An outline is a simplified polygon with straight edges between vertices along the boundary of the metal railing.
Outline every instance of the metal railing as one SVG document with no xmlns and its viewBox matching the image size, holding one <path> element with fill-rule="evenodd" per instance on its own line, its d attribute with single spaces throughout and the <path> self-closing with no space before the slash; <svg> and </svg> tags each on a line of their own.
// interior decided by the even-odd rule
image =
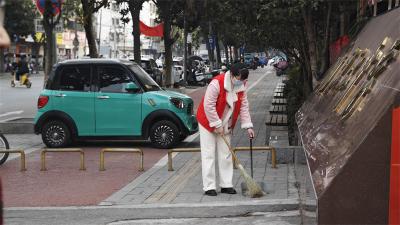
<svg viewBox="0 0 400 225">
<path fill-rule="evenodd" d="M 41 171 L 45 171 L 47 170 L 46 165 L 46 153 L 50 152 L 55 153 L 70 153 L 68 152 L 76 153 L 80 153 L 80 170 L 84 171 L 85 170 L 86 170 L 84 162 L 84 152 L 82 149 L 78 148 L 61 148 L 57 149 L 44 149 L 41 153 Z"/>
<path fill-rule="evenodd" d="M 20 169 L 21 173 L 22 171 L 26 171 L 27 170 L 26 167 L 25 152 L 22 150 L 0 150 L 0 153 L 13 153 L 20 154 Z"/>
<path fill-rule="evenodd" d="M 268 146 L 255 146 L 257 147 L 252 147 L 252 150 L 255 151 L 271 151 L 271 158 L 272 168 L 277 168 L 276 165 L 276 149 L 274 147 Z M 250 151 L 250 148 L 248 147 L 236 147 L 234 150 L 235 154 L 238 151 Z M 234 167 L 236 170 L 236 164 L 234 161 Z"/>
<path fill-rule="evenodd" d="M 173 166 L 172 157 L 172 153 L 177 152 L 191 153 L 196 152 L 200 152 L 201 150 L 201 148 L 173 148 L 175 149 L 170 149 L 168 152 L 168 171 L 174 171 Z M 259 146 L 257 147 L 252 147 L 253 151 L 271 151 L 271 154 L 272 168 L 277 168 L 276 165 L 276 150 L 274 147 L 266 146 Z M 248 147 L 238 147 L 234 148 L 234 150 L 235 154 L 238 151 L 248 151 L 251 149 Z M 233 164 L 235 169 L 236 169 L 236 163 L 232 157 Z"/>
<path fill-rule="evenodd" d="M 170 149 L 168 152 L 168 171 L 174 171 L 172 164 L 172 153 L 175 152 L 200 152 L 201 148 L 173 148 L 175 149 Z"/>
<path fill-rule="evenodd" d="M 139 171 L 144 171 L 144 164 L 143 160 L 144 156 L 143 152 L 141 149 L 131 148 L 104 148 L 106 149 L 102 149 L 100 153 L 100 166 L 99 170 L 101 171 L 105 171 L 105 158 L 104 156 L 105 152 L 116 153 L 130 153 L 139 154 L 140 163 L 139 167 Z"/>
</svg>

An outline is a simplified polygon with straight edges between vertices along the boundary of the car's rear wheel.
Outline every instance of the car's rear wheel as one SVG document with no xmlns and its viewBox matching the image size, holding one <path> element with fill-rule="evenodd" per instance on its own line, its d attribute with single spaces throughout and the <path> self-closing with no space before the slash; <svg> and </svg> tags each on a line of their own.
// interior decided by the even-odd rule
<svg viewBox="0 0 400 225">
<path fill-rule="evenodd" d="M 64 122 L 57 120 L 52 120 L 45 123 L 42 129 L 42 139 L 45 145 L 50 148 L 57 148 L 64 147 L 70 144 L 71 142 L 71 133 L 68 127 Z"/>
<path fill-rule="evenodd" d="M 151 128 L 150 131 L 150 139 L 155 148 L 161 148 L 165 149 L 173 147 L 179 140 L 180 137 L 178 128 L 175 124 L 170 121 L 166 120 L 156 122 Z"/>
</svg>

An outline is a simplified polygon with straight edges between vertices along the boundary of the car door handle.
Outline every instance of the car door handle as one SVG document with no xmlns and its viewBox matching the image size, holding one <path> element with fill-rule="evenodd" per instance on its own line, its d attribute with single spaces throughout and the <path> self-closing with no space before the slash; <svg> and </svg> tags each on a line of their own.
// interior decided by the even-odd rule
<svg viewBox="0 0 400 225">
<path fill-rule="evenodd" d="M 61 94 L 56 94 L 55 97 L 66 97 L 66 94 L 65 94 L 59 93 Z"/>
<path fill-rule="evenodd" d="M 103 95 L 104 96 L 97 96 L 98 99 L 108 99 L 111 97 L 107 96 Z"/>
</svg>

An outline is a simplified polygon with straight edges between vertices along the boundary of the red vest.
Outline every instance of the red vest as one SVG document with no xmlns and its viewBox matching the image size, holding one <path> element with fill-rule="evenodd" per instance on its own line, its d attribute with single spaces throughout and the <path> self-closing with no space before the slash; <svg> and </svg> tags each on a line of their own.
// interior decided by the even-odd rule
<svg viewBox="0 0 400 225">
<path fill-rule="evenodd" d="M 219 117 L 221 120 L 227 103 L 226 97 L 227 93 L 224 87 L 224 80 L 225 74 L 221 74 L 217 76 L 214 79 L 218 81 L 220 89 L 220 91 L 216 104 L 216 110 Z M 206 116 L 204 108 L 204 97 L 203 97 L 197 111 L 197 115 L 196 116 L 199 123 L 210 132 L 213 132 L 215 128 L 209 126 L 209 122 Z M 244 94 L 243 90 L 242 92 L 237 93 L 238 100 L 235 102 L 232 116 L 232 120 L 231 129 L 233 129 L 235 125 L 240 112 L 242 98 Z"/>
</svg>

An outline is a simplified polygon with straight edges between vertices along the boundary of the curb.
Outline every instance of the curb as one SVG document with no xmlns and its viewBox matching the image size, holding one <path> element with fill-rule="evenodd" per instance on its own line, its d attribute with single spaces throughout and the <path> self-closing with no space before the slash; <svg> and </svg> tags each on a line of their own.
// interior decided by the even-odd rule
<svg viewBox="0 0 400 225">
<path fill-rule="evenodd" d="M 0 122 L 0 131 L 4 134 L 34 134 L 34 127 L 33 118 L 14 118 L 9 120 Z"/>
<path fill-rule="evenodd" d="M 299 210 L 299 203 L 298 199 L 283 199 L 281 200 L 260 200 L 229 202 L 199 203 L 194 203 L 188 204 L 184 203 L 176 204 L 152 204 L 130 205 L 108 206 L 65 207 L 33 207 L 5 208 L 5 218 L 18 218 L 24 221 L 45 221 L 50 218 L 55 219 L 54 217 L 61 218 L 71 224 L 78 223 L 84 221 L 87 223 L 100 224 L 109 223 L 114 221 L 134 219 L 160 219 L 183 218 L 212 218 L 235 216 L 241 216 L 257 212 L 271 212 Z"/>
</svg>

